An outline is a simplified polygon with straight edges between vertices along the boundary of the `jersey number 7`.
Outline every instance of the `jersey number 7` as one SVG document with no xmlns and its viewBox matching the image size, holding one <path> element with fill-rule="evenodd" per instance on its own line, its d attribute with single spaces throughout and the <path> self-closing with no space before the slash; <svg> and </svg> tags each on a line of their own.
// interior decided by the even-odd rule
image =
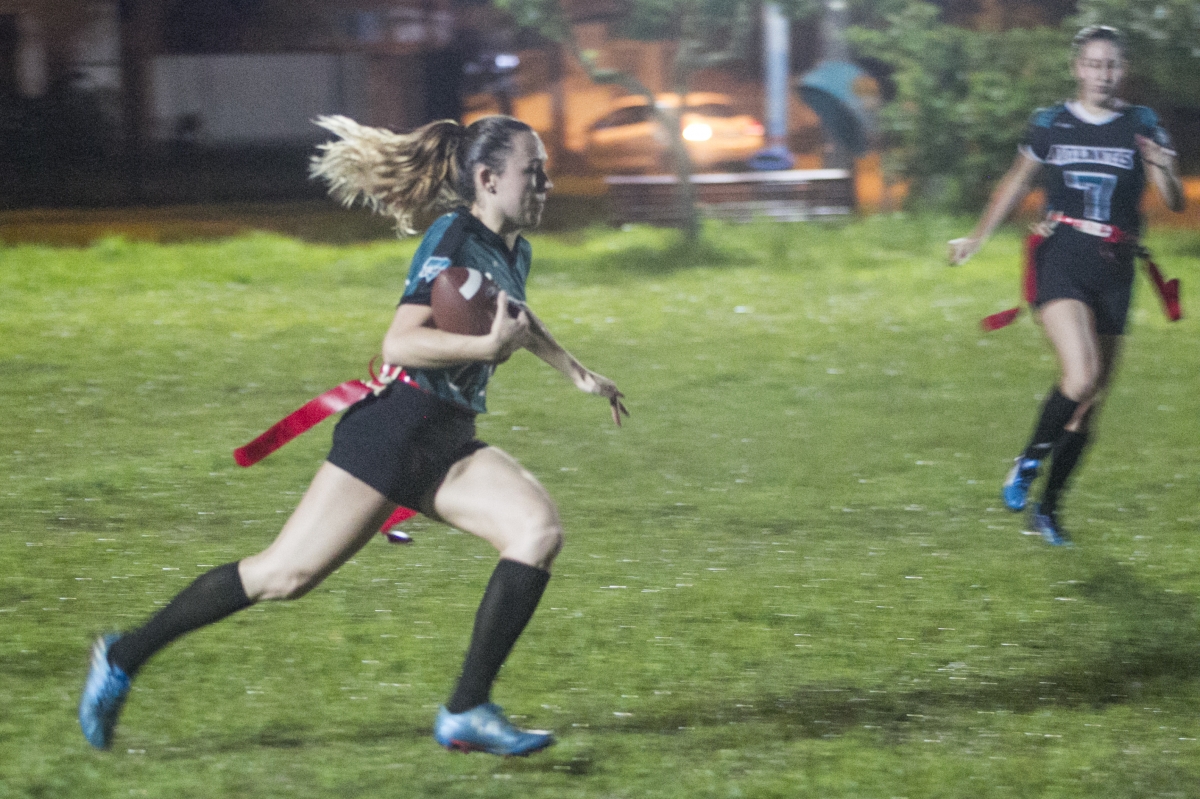
<svg viewBox="0 0 1200 799">
<path fill-rule="evenodd" d="M 1117 176 L 1111 174 L 1103 173 L 1067 170 L 1062 173 L 1066 184 L 1069 188 L 1083 190 L 1085 203 L 1084 218 L 1106 223 L 1111 217 L 1111 200 L 1117 184 Z"/>
</svg>

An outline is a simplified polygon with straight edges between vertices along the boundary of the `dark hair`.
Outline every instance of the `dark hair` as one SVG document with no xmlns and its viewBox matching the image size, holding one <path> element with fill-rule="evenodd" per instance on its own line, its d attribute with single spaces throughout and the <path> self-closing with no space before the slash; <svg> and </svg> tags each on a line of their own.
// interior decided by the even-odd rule
<svg viewBox="0 0 1200 799">
<path fill-rule="evenodd" d="M 465 128 L 455 156 L 457 171 L 454 188 L 459 197 L 468 204 L 473 203 L 475 199 L 474 172 L 476 166 L 481 164 L 494 171 L 501 172 L 505 161 L 512 150 L 512 140 L 517 134 L 534 131 L 528 124 L 511 116 L 494 115 L 481 118 Z"/>
<path fill-rule="evenodd" d="M 509 116 L 495 115 L 483 117 L 465 128 L 454 120 L 434 121 L 406 135 L 361 125 L 343 116 L 319 117 L 315 123 L 339 136 L 341 140 L 319 145 L 320 153 L 312 158 L 309 175 L 327 181 L 331 194 L 348 206 L 360 199 L 378 213 L 395 217 L 399 235 L 415 234 L 414 220 L 421 215 L 475 202 L 474 169 L 479 164 L 500 172 L 518 133 L 534 131 L 527 123 Z"/>
<path fill-rule="evenodd" d="M 1118 28 L 1102 25 L 1088 25 L 1080 30 L 1072 39 L 1072 57 L 1077 58 L 1086 45 L 1094 41 L 1107 41 L 1113 43 L 1120 51 L 1123 58 L 1127 53 L 1127 43 L 1125 35 Z"/>
</svg>

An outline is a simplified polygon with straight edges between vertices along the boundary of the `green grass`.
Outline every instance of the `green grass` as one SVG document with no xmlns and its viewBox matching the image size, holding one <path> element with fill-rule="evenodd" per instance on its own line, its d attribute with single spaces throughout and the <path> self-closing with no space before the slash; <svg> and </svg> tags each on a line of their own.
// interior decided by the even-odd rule
<svg viewBox="0 0 1200 799">
<path fill-rule="evenodd" d="M 969 220 L 875 218 L 837 226 L 709 227 L 706 247 L 687 251 L 660 230 L 596 231 L 538 239 L 529 298 L 570 350 L 623 387 L 633 416 L 621 431 L 612 426 L 603 401 L 583 395 L 526 353 L 496 375 L 480 436 L 511 452 L 543 480 L 559 503 L 569 538 L 542 605 L 498 682 L 495 698 L 530 725 L 555 728 L 560 744 L 525 761 L 449 755 L 432 743 L 429 725 L 450 690 L 494 555 L 482 542 L 422 519 L 408 525 L 418 543 L 406 549 L 375 541 L 302 602 L 259 606 L 175 643 L 139 675 L 111 753 L 88 749 L 73 715 L 92 635 L 137 623 L 201 572 L 266 546 L 328 449 L 329 422 L 248 471 L 235 466 L 229 452 L 318 391 L 365 372 L 391 314 L 414 242 L 324 247 L 267 235 L 168 246 L 108 239 L 86 249 L 0 247 L 0 797 L 210 796 L 765 797 L 1200 797 L 1200 618 L 1198 321 L 1167 324 L 1140 284 L 1124 366 L 1063 516 L 1079 546 L 1050 550 L 998 505 L 998 485 L 1056 371 L 1049 351 L 1027 315 L 1013 328 L 984 336 L 976 320 L 1010 304 L 1017 291 L 1017 235 L 1003 234 L 966 268 L 943 267 L 943 242 L 968 228 Z M 1199 309 L 1200 237 L 1173 231 L 1151 239 L 1167 271 L 1184 276 L 1185 309 Z"/>
</svg>

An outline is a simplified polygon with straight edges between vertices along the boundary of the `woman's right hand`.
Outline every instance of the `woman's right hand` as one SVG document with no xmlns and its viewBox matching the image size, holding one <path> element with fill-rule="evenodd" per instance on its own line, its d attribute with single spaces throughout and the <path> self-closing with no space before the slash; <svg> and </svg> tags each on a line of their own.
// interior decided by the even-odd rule
<svg viewBox="0 0 1200 799">
<path fill-rule="evenodd" d="M 949 262 L 951 266 L 957 266 L 963 264 L 973 256 L 980 248 L 981 242 L 978 238 L 972 237 L 964 237 L 951 240 L 948 243 L 949 247 L 948 256 Z"/>
<path fill-rule="evenodd" d="M 528 315 L 523 308 L 515 318 L 509 314 L 509 300 L 506 292 L 502 289 L 497 296 L 497 305 L 491 328 L 486 336 L 489 342 L 489 349 L 495 354 L 490 360 L 495 363 L 501 363 L 507 360 L 512 354 L 526 345 L 529 332 L 530 322 Z"/>
</svg>

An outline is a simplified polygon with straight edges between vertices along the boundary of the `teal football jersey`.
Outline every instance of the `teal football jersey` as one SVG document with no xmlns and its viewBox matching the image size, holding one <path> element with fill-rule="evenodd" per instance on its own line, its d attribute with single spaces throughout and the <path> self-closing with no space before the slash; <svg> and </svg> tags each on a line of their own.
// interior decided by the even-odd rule
<svg viewBox="0 0 1200 799">
<path fill-rule="evenodd" d="M 432 283 L 439 273 L 450 266 L 473 268 L 488 276 L 513 299 L 525 302 L 525 286 L 531 263 L 531 246 L 523 237 L 518 237 L 511 252 L 500 236 L 489 229 L 462 207 L 438 218 L 429 228 L 413 258 L 400 303 L 430 305 Z M 495 364 L 476 362 L 440 369 L 406 369 L 420 387 L 444 399 L 479 413 L 486 412 L 486 387 L 495 368 Z"/>
</svg>

